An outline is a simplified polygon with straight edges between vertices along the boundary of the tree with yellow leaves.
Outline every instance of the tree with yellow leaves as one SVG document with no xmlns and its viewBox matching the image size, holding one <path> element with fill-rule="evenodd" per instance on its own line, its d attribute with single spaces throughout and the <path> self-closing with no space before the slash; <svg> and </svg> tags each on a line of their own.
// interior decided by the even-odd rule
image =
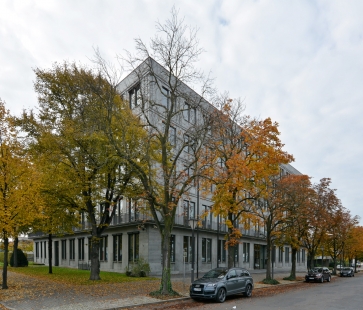
<svg viewBox="0 0 363 310">
<path fill-rule="evenodd" d="M 8 110 L 5 109 L 5 104 L 0 100 L 0 223 L 1 237 L 4 241 L 4 262 L 2 288 L 7 290 L 7 275 L 8 253 L 9 238 L 18 236 L 19 232 L 27 232 L 25 228 L 29 228 L 35 217 L 40 213 L 42 205 L 38 190 L 39 190 L 39 176 L 36 168 L 31 161 L 29 157 L 24 151 L 24 145 L 22 144 L 12 118 Z"/>
<path fill-rule="evenodd" d="M 114 148 L 110 143 L 105 133 L 105 128 L 118 128 L 111 131 L 115 139 L 127 147 L 135 158 L 140 150 L 140 139 L 144 134 L 138 118 L 133 115 L 128 105 L 123 102 L 116 88 L 116 82 L 106 77 L 100 69 L 91 69 L 72 63 L 65 62 L 61 64 L 54 64 L 53 68 L 48 70 L 36 69 L 35 89 L 38 95 L 39 107 L 38 115 L 24 112 L 21 122 L 25 131 L 29 134 L 29 148 L 32 154 L 40 156 L 39 164 L 43 166 L 41 171 L 52 178 L 44 179 L 42 192 L 46 197 L 47 206 L 46 215 L 50 221 L 58 211 L 67 209 L 72 215 L 76 211 L 85 214 L 91 226 L 91 269 L 90 280 L 100 280 L 99 246 L 102 234 L 111 222 L 116 211 L 115 204 L 125 194 L 131 196 L 138 188 L 138 182 L 132 183 L 134 179 L 134 171 L 132 167 L 115 155 Z M 53 230 L 54 222 L 46 227 L 46 234 Z M 119 123 L 123 123 L 123 127 L 119 127 Z"/>
<path fill-rule="evenodd" d="M 213 130 L 206 151 L 208 160 L 212 163 L 205 176 L 206 184 L 213 184 L 215 188 L 213 195 L 213 203 L 212 212 L 224 218 L 228 228 L 226 245 L 228 249 L 228 266 L 232 268 L 234 261 L 234 249 L 242 235 L 239 228 L 239 223 L 247 225 L 248 222 L 259 223 L 267 228 L 268 251 L 271 244 L 272 233 L 275 223 L 276 212 L 272 209 L 275 204 L 270 204 L 268 209 L 266 203 L 273 189 L 275 178 L 279 173 L 279 164 L 292 162 L 293 157 L 282 149 L 283 145 L 279 138 L 278 124 L 273 122 L 268 118 L 264 120 L 251 119 L 247 116 L 243 116 L 243 105 L 241 101 L 227 99 L 225 95 L 219 102 L 218 109 L 214 115 Z"/>
</svg>

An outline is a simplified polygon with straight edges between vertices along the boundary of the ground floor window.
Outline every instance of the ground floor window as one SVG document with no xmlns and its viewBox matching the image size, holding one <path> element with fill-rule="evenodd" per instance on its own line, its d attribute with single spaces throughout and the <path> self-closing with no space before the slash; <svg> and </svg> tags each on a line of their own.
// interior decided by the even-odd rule
<svg viewBox="0 0 363 310">
<path fill-rule="evenodd" d="M 237 263 L 238 263 L 239 259 L 239 244 L 237 243 L 234 247 L 234 262 Z"/>
<path fill-rule="evenodd" d="M 296 257 L 297 262 L 300 263 L 300 250 L 297 250 Z"/>
<path fill-rule="evenodd" d="M 211 262 L 212 256 L 212 239 L 206 238 L 202 238 L 202 262 Z"/>
<path fill-rule="evenodd" d="M 35 248 L 36 258 L 39 258 L 39 242 L 36 242 L 35 244 Z"/>
<path fill-rule="evenodd" d="M 47 249 L 46 246 L 46 241 L 44 241 L 44 258 L 46 258 Z"/>
<path fill-rule="evenodd" d="M 85 255 L 84 248 L 84 238 L 79 238 L 78 241 L 78 259 L 80 260 L 84 260 L 84 253 Z"/>
<path fill-rule="evenodd" d="M 69 242 L 69 252 L 70 260 L 74 260 L 75 258 L 75 239 L 70 239 Z"/>
<path fill-rule="evenodd" d="M 305 262 L 305 249 L 302 249 L 301 252 L 301 259 L 304 264 Z"/>
<path fill-rule="evenodd" d="M 285 247 L 285 263 L 289 263 L 289 247 Z"/>
<path fill-rule="evenodd" d="M 100 261 L 107 261 L 108 259 L 108 236 L 104 236 L 100 238 L 99 245 L 99 257 Z"/>
<path fill-rule="evenodd" d="M 183 239 L 183 253 L 185 253 L 187 254 L 184 254 L 185 260 L 185 262 L 191 262 L 192 254 L 192 237 L 188 236 L 184 236 Z"/>
<path fill-rule="evenodd" d="M 170 238 L 170 258 L 171 262 L 175 262 L 175 235 L 171 235 Z"/>
<path fill-rule="evenodd" d="M 66 240 L 61 240 L 61 256 L 64 261 L 67 257 L 66 250 Z"/>
<path fill-rule="evenodd" d="M 122 262 L 122 234 L 118 235 L 114 235 L 113 238 L 113 261 L 116 262 Z"/>
<path fill-rule="evenodd" d="M 139 233 L 130 233 L 128 236 L 128 252 L 129 260 L 130 262 L 134 262 L 138 260 L 139 258 Z"/>
<path fill-rule="evenodd" d="M 283 248 L 281 247 L 279 247 L 278 256 L 278 262 L 281 263 L 282 263 L 283 259 Z"/>
<path fill-rule="evenodd" d="M 225 262 L 226 260 L 226 247 L 225 249 L 226 241 L 224 240 L 218 240 L 218 254 L 217 258 L 219 262 Z"/>
<path fill-rule="evenodd" d="M 250 260 L 250 243 L 243 243 L 243 261 L 244 263 L 248 263 Z"/>
</svg>

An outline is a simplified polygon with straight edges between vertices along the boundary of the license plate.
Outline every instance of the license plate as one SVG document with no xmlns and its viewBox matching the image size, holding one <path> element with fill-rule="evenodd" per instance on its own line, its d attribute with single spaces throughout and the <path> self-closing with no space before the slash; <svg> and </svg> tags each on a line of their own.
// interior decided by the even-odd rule
<svg viewBox="0 0 363 310">
<path fill-rule="evenodd" d="M 308 279 L 312 280 L 315 278 L 312 277 Z"/>
<path fill-rule="evenodd" d="M 201 291 L 201 288 L 194 288 L 194 291 Z"/>
</svg>

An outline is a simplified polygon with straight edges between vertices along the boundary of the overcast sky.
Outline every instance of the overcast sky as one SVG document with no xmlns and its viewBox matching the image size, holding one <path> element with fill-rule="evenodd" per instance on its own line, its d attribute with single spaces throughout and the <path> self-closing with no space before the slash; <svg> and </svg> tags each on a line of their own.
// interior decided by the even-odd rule
<svg viewBox="0 0 363 310">
<path fill-rule="evenodd" d="M 295 159 L 293 166 L 301 172 L 312 177 L 312 181 L 317 183 L 322 177 L 329 177 L 343 205 L 354 215 L 359 215 L 363 224 L 363 182 L 363 0 L 327 0 L 323 1 L 303 0 L 208 1 L 180 0 L 175 3 L 186 23 L 198 27 L 200 42 L 205 51 L 198 65 L 204 72 L 210 72 L 215 79 L 215 85 L 220 92 L 228 91 L 232 98 L 240 97 L 245 100 L 246 114 L 260 118 L 270 117 L 280 125 L 281 139 L 285 145 L 285 150 L 294 155 Z M 163 22 L 168 18 L 174 1 L 150 0 L 105 1 L 89 0 L 28 1 L 0 0 L 0 97 L 13 114 L 18 114 L 23 110 L 37 106 L 36 95 L 33 90 L 34 68 L 50 68 L 54 62 L 73 61 L 88 65 L 94 54 L 94 48 L 98 47 L 106 59 L 113 61 L 117 55 L 125 55 L 125 50 L 134 53 L 135 37 L 147 42 L 155 33 L 155 22 L 159 20 Z"/>
</svg>

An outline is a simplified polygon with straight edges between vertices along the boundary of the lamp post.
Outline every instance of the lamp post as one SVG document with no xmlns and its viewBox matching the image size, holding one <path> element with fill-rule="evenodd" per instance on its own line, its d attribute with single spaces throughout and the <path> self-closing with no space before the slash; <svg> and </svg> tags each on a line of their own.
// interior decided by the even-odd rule
<svg viewBox="0 0 363 310">
<path fill-rule="evenodd" d="M 192 230 L 192 260 L 191 277 L 191 282 L 194 282 L 194 266 L 195 254 L 194 249 L 195 245 L 194 234 L 194 230 L 197 225 L 198 221 L 198 220 L 194 218 L 190 218 L 189 220 L 189 224 Z"/>
</svg>

